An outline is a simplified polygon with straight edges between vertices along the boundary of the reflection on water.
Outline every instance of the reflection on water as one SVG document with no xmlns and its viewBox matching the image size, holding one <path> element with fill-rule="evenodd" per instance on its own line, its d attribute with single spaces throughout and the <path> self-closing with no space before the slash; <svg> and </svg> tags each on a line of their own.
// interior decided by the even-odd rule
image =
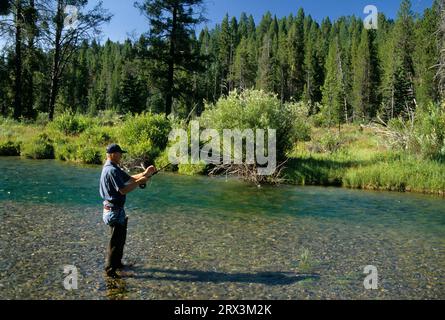
<svg viewBox="0 0 445 320">
<path fill-rule="evenodd" d="M 177 176 L 170 174 L 161 174 L 153 178 L 146 190 L 139 190 L 128 196 L 129 234 L 125 255 L 136 267 L 124 271 L 121 280 L 104 280 L 103 267 L 108 233 L 100 218 L 100 199 L 98 195 L 98 182 L 101 168 L 97 166 L 79 167 L 55 161 L 31 161 L 14 158 L 0 158 L 0 168 L 3 174 L 0 180 L 0 217 L 4 223 L 0 224 L 0 298 L 87 299 L 186 299 L 227 298 L 250 299 L 353 298 L 365 299 L 384 298 L 444 298 L 445 200 L 438 197 L 410 194 L 369 192 L 332 188 L 281 186 L 259 188 L 233 179 Z M 63 287 L 63 267 L 66 263 L 79 267 L 79 289 L 68 293 Z M 370 264 L 377 266 L 379 271 L 379 290 L 371 291 L 363 289 L 363 267 Z"/>
</svg>

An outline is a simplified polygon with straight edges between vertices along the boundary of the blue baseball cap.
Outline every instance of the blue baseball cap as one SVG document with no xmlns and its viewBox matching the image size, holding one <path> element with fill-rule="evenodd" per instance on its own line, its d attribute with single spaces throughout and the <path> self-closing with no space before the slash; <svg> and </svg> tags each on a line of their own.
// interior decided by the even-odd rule
<svg viewBox="0 0 445 320">
<path fill-rule="evenodd" d="M 117 144 L 109 144 L 111 145 L 107 146 L 106 152 L 109 154 L 118 152 L 121 153 L 127 153 L 126 151 L 122 150 L 120 146 Z"/>
</svg>

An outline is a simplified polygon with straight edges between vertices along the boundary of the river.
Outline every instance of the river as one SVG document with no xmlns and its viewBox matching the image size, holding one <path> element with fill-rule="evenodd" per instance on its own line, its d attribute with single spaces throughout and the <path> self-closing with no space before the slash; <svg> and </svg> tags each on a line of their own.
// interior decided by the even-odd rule
<svg viewBox="0 0 445 320">
<path fill-rule="evenodd" d="M 101 166 L 79 166 L 52 160 L 30 160 L 0 157 L 0 284 L 0 299 L 445 299 L 445 200 L 440 197 L 415 194 L 363 191 L 335 188 L 283 186 L 254 186 L 235 179 L 181 176 L 176 174 L 162 173 L 154 177 L 145 190 L 138 190 L 127 196 L 127 213 L 129 217 L 128 236 L 124 259 L 135 265 L 124 272 L 121 280 L 109 280 L 104 277 L 103 271 L 108 231 L 101 219 L 101 200 L 97 192 Z M 67 291 L 64 286 L 64 269 L 66 265 L 76 266 L 78 273 L 77 289 Z M 364 267 L 375 266 L 377 273 L 377 290 L 366 289 Z"/>
</svg>

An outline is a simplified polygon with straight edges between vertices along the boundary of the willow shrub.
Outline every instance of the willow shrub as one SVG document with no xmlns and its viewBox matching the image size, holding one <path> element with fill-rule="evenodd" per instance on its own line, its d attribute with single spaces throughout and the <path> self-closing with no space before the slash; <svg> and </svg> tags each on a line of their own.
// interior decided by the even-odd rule
<svg viewBox="0 0 445 320">
<path fill-rule="evenodd" d="M 123 148 L 128 150 L 130 158 L 149 158 L 149 160 L 153 160 L 160 152 L 166 148 L 168 141 L 168 137 L 171 130 L 171 122 L 162 114 L 143 113 L 139 115 L 127 116 L 123 124 L 120 128 L 117 133 L 119 141 Z"/>
<path fill-rule="evenodd" d="M 77 135 L 94 126 L 97 125 L 97 119 L 83 115 L 78 115 L 71 112 L 65 112 L 55 117 L 54 121 L 48 124 L 49 129 L 54 129 L 66 135 Z"/>
<path fill-rule="evenodd" d="M 222 97 L 213 105 L 207 104 L 205 110 L 200 119 L 200 125 L 206 128 L 215 129 L 222 133 L 223 129 L 237 129 L 241 130 L 248 129 L 276 129 L 276 144 L 277 158 L 279 161 L 285 159 L 287 152 L 291 151 L 292 147 L 299 140 L 307 140 L 311 131 L 307 123 L 307 117 L 308 111 L 303 104 L 282 104 L 276 95 L 271 94 L 256 90 L 246 90 L 240 93 L 236 91 L 231 92 L 227 97 Z"/>
<path fill-rule="evenodd" d="M 9 140 L 5 140 L 7 141 L 0 141 L 0 156 L 19 156 L 20 154 L 20 143 Z"/>
<path fill-rule="evenodd" d="M 53 142 L 50 138 L 46 133 L 41 133 L 27 142 L 22 145 L 21 151 L 21 155 L 27 158 L 38 159 L 55 159 Z"/>
<path fill-rule="evenodd" d="M 397 148 L 408 151 L 411 154 L 417 155 L 427 160 L 434 160 L 445 161 L 445 105 L 434 104 L 430 104 L 424 107 L 419 107 L 415 112 L 413 120 L 405 121 L 401 119 L 392 119 L 389 123 L 389 129 L 394 132 L 398 132 L 397 138 L 391 143 Z"/>
</svg>

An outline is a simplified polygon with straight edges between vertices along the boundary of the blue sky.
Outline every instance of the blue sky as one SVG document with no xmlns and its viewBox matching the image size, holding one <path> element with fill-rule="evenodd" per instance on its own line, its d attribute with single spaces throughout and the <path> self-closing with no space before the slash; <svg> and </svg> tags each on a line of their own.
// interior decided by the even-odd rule
<svg viewBox="0 0 445 320">
<path fill-rule="evenodd" d="M 210 20 L 207 24 L 209 28 L 213 27 L 216 23 L 220 23 L 227 12 L 230 15 L 238 18 L 243 11 L 254 16 L 256 23 L 259 23 L 262 16 L 268 10 L 279 17 L 287 16 L 291 13 L 296 14 L 299 8 L 303 7 L 306 13 L 311 15 L 315 20 L 320 21 L 327 16 L 334 19 L 344 15 L 354 15 L 364 17 L 363 10 L 365 6 L 371 4 L 377 6 L 378 10 L 391 18 L 395 18 L 399 7 L 402 0 L 204 0 L 206 5 L 207 11 L 206 17 Z M 139 10 L 133 6 L 134 0 L 103 0 L 104 7 L 108 9 L 114 16 L 111 22 L 103 27 L 103 39 L 109 38 L 115 41 L 122 41 L 126 39 L 129 34 L 133 34 L 138 35 L 148 30 L 148 24 L 144 17 L 140 15 Z M 432 6 L 433 0 L 412 0 L 413 7 L 413 11 L 421 13 L 424 9 Z M 90 0 L 91 4 L 97 2 Z"/>
</svg>

